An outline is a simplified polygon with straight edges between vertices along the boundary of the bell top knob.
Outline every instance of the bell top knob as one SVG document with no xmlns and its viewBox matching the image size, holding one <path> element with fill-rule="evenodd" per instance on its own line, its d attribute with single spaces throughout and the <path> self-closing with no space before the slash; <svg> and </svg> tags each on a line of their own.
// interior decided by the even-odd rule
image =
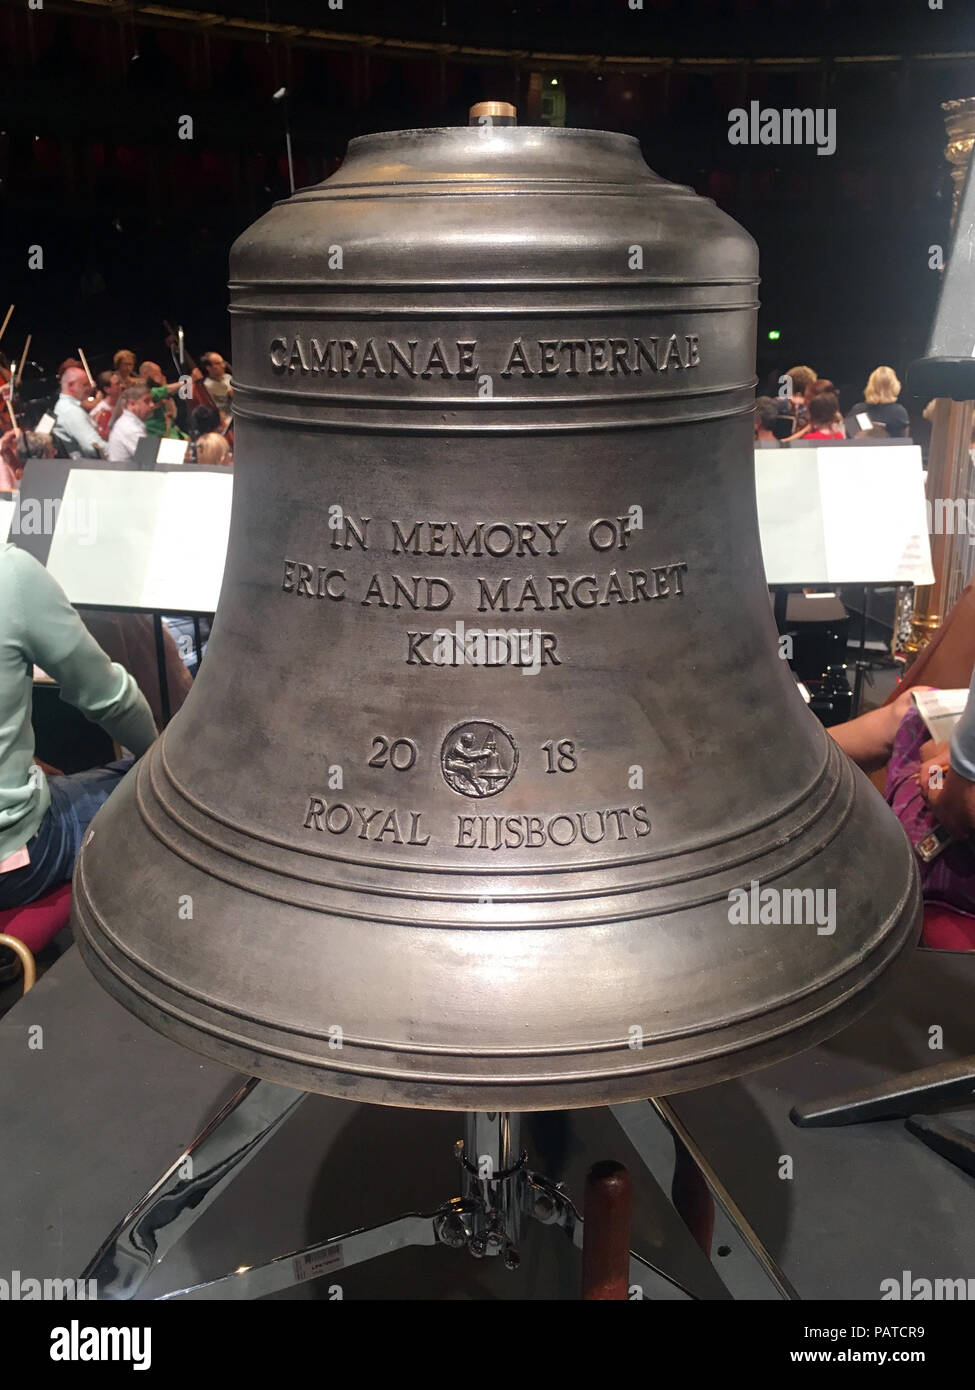
<svg viewBox="0 0 975 1390">
<path fill-rule="evenodd" d="M 513 126 L 517 124 L 517 108 L 510 103 L 499 101 L 482 101 L 471 106 L 469 113 L 469 125 L 480 125 Z"/>
</svg>

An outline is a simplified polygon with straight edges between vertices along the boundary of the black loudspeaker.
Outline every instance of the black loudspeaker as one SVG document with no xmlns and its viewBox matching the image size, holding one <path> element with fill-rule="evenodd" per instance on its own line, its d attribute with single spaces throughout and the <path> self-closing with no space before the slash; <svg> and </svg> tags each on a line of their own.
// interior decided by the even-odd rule
<svg viewBox="0 0 975 1390">
<path fill-rule="evenodd" d="M 962 401 L 975 400 L 975 257 L 972 252 L 975 236 L 975 178 L 970 165 L 958 211 L 953 240 L 943 278 L 939 300 L 925 356 L 910 365 L 907 375 L 907 386 L 913 395 L 924 400 L 939 397 Z"/>
</svg>

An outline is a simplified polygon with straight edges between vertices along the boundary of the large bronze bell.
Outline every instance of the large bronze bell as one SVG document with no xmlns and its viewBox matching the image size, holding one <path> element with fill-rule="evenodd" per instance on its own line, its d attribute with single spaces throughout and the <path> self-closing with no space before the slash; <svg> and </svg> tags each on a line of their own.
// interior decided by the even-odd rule
<svg viewBox="0 0 975 1390">
<path fill-rule="evenodd" d="M 677 1091 L 767 1063 L 827 1036 L 864 1010 L 917 936 L 920 891 L 907 840 L 881 799 L 807 711 L 777 647 L 759 545 L 751 460 L 758 254 L 753 239 L 710 202 L 651 173 L 632 137 L 584 130 L 485 126 L 386 133 L 355 139 L 339 172 L 277 206 L 238 239 L 231 254 L 237 489 L 223 589 L 207 660 L 185 707 L 96 818 L 76 868 L 74 926 L 85 959 L 112 994 L 166 1035 L 240 1070 L 314 1091 L 371 1102 L 490 1111 L 584 1106 Z"/>
</svg>

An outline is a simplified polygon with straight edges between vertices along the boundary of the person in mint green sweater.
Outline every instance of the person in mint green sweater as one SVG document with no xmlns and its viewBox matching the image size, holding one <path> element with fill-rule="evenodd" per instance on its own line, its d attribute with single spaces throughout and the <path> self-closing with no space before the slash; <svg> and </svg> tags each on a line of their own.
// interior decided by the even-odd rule
<svg viewBox="0 0 975 1390">
<path fill-rule="evenodd" d="M 136 757 L 143 755 L 158 733 L 149 706 L 130 673 L 111 661 L 88 632 L 58 584 L 32 556 L 8 543 L 0 546 L 0 909 L 24 905 L 69 879 L 88 824 L 131 765 L 133 758 L 82 773 L 47 777 L 35 761 L 31 711 L 33 668 L 35 663 L 59 683 L 62 698 L 79 709 Z"/>
</svg>

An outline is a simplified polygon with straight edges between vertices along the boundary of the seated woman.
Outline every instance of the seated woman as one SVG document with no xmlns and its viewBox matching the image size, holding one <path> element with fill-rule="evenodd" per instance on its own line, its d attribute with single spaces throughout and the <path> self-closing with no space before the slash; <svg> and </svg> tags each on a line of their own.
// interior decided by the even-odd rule
<svg viewBox="0 0 975 1390">
<path fill-rule="evenodd" d="M 61 695 L 138 758 L 156 738 L 156 727 L 149 707 L 132 676 L 108 658 L 89 633 L 57 583 L 35 558 L 8 543 L 0 546 L 0 909 L 25 906 L 69 878 L 88 824 L 131 765 L 131 757 L 104 768 L 48 778 L 35 760 L 31 710 L 33 670 L 35 663 L 60 683 Z"/>
<path fill-rule="evenodd" d="M 908 433 L 910 422 L 908 411 L 898 400 L 901 390 L 901 384 L 893 369 L 888 366 L 879 366 L 872 371 L 867 383 L 863 400 L 857 403 L 847 416 L 847 431 L 855 435 L 858 418 L 868 417 L 872 425 L 880 424 L 885 427 L 888 437 L 895 438 L 905 437 Z"/>
<path fill-rule="evenodd" d="M 226 438 L 221 434 L 215 431 L 201 435 L 196 442 L 196 461 L 199 465 L 214 466 L 227 466 L 232 465 L 232 456 L 230 446 Z"/>
<path fill-rule="evenodd" d="M 949 742 L 935 743 L 912 699 L 912 692 L 932 687 L 917 685 L 905 691 L 889 704 L 827 731 L 852 759 L 868 773 L 887 766 L 885 797 L 916 850 L 942 824 L 955 837 L 932 859 L 917 858 L 924 903 L 941 905 L 975 919 L 975 848 L 971 837 L 975 825 L 975 674 L 967 706 Z M 952 946 L 975 950 L 975 920 L 970 933 L 966 926 L 953 934 Z"/>
<path fill-rule="evenodd" d="M 866 773 L 878 771 L 889 763 L 901 724 L 914 708 L 911 690 L 907 690 L 889 704 L 883 705 L 843 724 L 830 727 L 827 732 L 849 757 Z M 924 689 L 929 687 L 913 687 L 913 689 Z"/>
<path fill-rule="evenodd" d="M 835 439 L 844 439 L 845 435 L 839 411 L 839 404 L 837 396 L 831 392 L 824 392 L 810 399 L 808 409 L 811 428 L 801 437 L 808 441 Z"/>
<path fill-rule="evenodd" d="M 967 706 L 949 741 L 935 743 L 917 709 L 911 710 L 900 724 L 889 763 L 885 796 L 916 848 L 938 826 L 944 826 L 953 836 L 944 849 L 929 861 L 918 861 L 925 901 L 944 904 L 955 910 L 975 915 L 975 848 L 970 837 L 975 829 L 975 699 L 970 688 Z"/>
</svg>

